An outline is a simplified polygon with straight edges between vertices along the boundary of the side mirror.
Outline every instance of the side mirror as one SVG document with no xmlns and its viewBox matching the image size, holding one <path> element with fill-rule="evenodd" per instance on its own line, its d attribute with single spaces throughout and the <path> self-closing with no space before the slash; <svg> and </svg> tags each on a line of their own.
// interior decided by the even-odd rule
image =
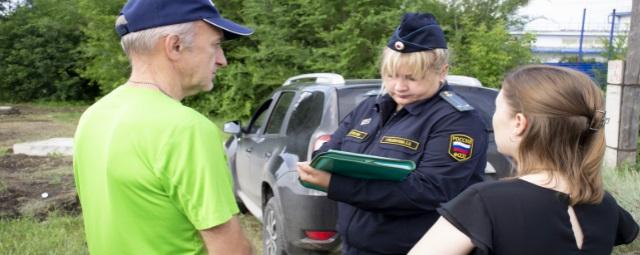
<svg viewBox="0 0 640 255">
<path fill-rule="evenodd" d="M 226 122 L 224 125 L 223 130 L 223 132 L 234 135 L 237 135 L 241 133 L 241 127 L 239 121 L 235 120 L 235 121 Z"/>
</svg>

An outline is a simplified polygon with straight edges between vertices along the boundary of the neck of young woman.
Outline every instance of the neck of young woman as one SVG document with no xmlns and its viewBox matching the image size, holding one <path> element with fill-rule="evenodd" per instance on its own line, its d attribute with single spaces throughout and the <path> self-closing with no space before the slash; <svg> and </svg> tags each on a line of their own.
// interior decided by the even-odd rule
<svg viewBox="0 0 640 255">
<path fill-rule="evenodd" d="M 554 173 L 548 170 L 540 170 L 535 172 L 519 176 L 518 178 L 539 186 L 546 188 L 555 190 L 564 193 L 569 193 L 569 186 L 565 176 L 558 173 Z"/>
</svg>

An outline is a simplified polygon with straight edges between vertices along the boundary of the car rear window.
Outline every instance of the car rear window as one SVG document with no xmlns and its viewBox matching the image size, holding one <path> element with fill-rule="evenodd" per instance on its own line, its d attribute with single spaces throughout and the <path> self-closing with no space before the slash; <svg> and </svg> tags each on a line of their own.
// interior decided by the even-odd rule
<svg viewBox="0 0 640 255">
<path fill-rule="evenodd" d="M 283 92 L 280 96 L 275 106 L 268 123 L 265 133 L 270 134 L 276 134 L 280 132 L 283 122 L 286 113 L 296 93 L 290 92 Z"/>
<path fill-rule="evenodd" d="M 348 87 L 337 90 L 338 100 L 338 109 L 339 119 L 341 120 L 355 108 L 356 106 L 367 98 L 378 95 L 379 88 L 375 86 L 369 87 L 354 87 L 350 88 Z"/>
<path fill-rule="evenodd" d="M 289 121 L 289 125 L 287 129 L 287 135 L 290 136 L 300 135 L 305 136 L 310 136 L 313 131 L 317 128 L 321 121 L 323 113 L 324 93 L 317 91 L 315 92 L 303 92 L 297 100 Z"/>
<path fill-rule="evenodd" d="M 453 90 L 461 96 L 479 112 L 486 127 L 489 131 L 493 131 L 492 124 L 492 117 L 495 110 L 495 99 L 498 93 L 497 91 L 481 87 L 461 86 L 452 86 Z"/>
</svg>

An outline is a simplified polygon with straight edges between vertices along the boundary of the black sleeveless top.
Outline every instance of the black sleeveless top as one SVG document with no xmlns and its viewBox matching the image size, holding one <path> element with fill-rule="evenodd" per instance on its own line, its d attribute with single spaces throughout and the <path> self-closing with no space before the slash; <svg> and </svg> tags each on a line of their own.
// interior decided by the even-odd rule
<svg viewBox="0 0 640 255">
<path fill-rule="evenodd" d="M 599 204 L 581 204 L 573 207 L 584 236 L 582 249 L 578 249 L 567 210 L 569 205 L 569 200 L 566 194 L 539 186 L 520 179 L 513 179 L 473 185 L 458 196 L 437 210 L 440 214 L 471 239 L 475 247 L 471 254 L 533 254 L 559 255 L 576 254 L 610 254 L 614 245 L 631 243 L 638 235 L 638 225 L 629 213 L 619 206 L 609 193 L 605 193 L 603 201 Z"/>
</svg>

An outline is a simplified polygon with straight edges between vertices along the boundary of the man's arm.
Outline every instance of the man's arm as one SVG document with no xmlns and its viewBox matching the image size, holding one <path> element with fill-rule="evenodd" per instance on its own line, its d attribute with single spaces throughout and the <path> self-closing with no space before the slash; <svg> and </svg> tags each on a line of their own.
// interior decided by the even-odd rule
<svg viewBox="0 0 640 255">
<path fill-rule="evenodd" d="M 232 254 L 249 255 L 253 254 L 253 250 L 249 241 L 245 236 L 242 230 L 237 216 L 233 216 L 229 221 L 214 227 L 208 229 L 200 230 L 200 232 L 209 255 Z"/>
</svg>

